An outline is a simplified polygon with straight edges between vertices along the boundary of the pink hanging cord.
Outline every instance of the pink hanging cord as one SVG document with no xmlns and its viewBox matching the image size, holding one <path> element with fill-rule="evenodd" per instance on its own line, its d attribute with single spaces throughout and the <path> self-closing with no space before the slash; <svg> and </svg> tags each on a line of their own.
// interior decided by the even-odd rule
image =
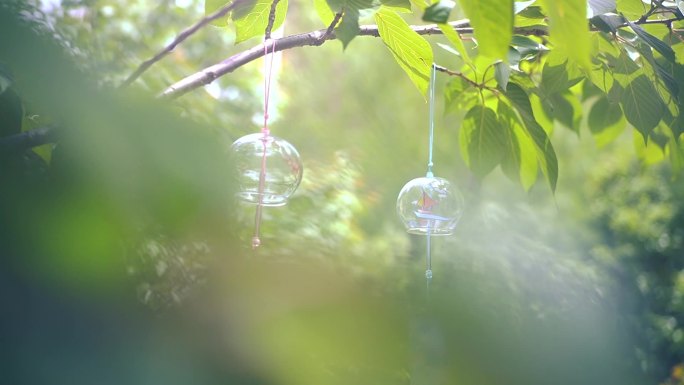
<svg viewBox="0 0 684 385">
<path fill-rule="evenodd" d="M 276 47 L 276 40 L 272 40 L 270 62 L 265 62 L 264 101 L 264 123 L 261 131 L 263 135 L 262 141 L 263 147 L 261 166 L 258 189 L 258 202 L 255 215 L 255 232 L 252 241 L 252 248 L 255 249 L 261 245 L 260 234 L 260 229 L 263 205 L 263 198 L 265 186 L 266 170 L 266 166 L 267 144 L 270 139 L 270 132 L 268 128 L 270 90 L 271 84 L 275 49 Z M 267 42 L 264 42 L 264 55 L 265 61 L 268 56 L 268 47 Z"/>
</svg>

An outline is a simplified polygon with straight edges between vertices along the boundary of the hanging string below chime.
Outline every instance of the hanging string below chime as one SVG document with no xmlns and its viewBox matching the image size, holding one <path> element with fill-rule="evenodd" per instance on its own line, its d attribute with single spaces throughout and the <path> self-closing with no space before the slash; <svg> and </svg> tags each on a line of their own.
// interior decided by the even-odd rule
<svg viewBox="0 0 684 385">
<path fill-rule="evenodd" d="M 434 126 L 434 110 L 436 65 L 432 64 L 429 88 L 429 123 L 427 171 L 425 177 L 416 178 L 408 182 L 401 190 L 397 199 L 397 211 L 406 228 L 407 232 L 414 234 L 426 235 L 427 250 L 425 274 L 428 286 L 433 277 L 432 266 L 431 243 L 431 236 L 435 235 L 439 236 L 452 234 L 461 216 L 463 209 L 463 197 L 457 187 L 446 179 L 434 176 L 433 170 Z"/>
<path fill-rule="evenodd" d="M 269 107 L 276 41 L 270 39 L 270 56 L 269 52 L 269 41 L 264 42 L 265 71 L 264 84 L 264 111 L 263 124 L 260 133 L 246 135 L 235 141 L 231 147 L 235 156 L 239 185 L 238 197 L 242 201 L 256 205 L 254 224 L 254 234 L 251 241 L 252 248 L 256 250 L 261 244 L 261 225 L 263 207 L 284 205 L 297 188 L 302 179 L 303 171 L 302 163 L 298 152 L 291 144 L 280 138 L 271 135 L 268 125 L 269 121 Z"/>
</svg>

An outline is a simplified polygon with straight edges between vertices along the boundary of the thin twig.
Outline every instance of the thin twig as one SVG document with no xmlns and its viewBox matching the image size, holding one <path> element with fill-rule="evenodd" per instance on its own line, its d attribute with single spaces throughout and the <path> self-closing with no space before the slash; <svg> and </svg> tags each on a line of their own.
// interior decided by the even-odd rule
<svg viewBox="0 0 684 385">
<path fill-rule="evenodd" d="M 649 10 L 644 14 L 640 17 L 638 21 L 643 22 L 644 22 L 657 10 L 660 5 L 661 4 L 655 4 L 658 2 L 652 2 Z"/>
<path fill-rule="evenodd" d="M 321 37 L 317 45 L 322 45 L 334 32 L 334 30 L 337 25 L 345 12 L 341 11 L 337 13 L 336 13 L 332 21 L 325 32 Z"/>
<path fill-rule="evenodd" d="M 193 25 L 179 33 L 175 39 L 162 50 L 153 57 L 140 64 L 138 68 L 130 75 L 124 81 L 120 86 L 122 88 L 129 85 L 143 74 L 147 69 L 170 53 L 181 43 L 211 22 L 224 16 L 245 0 L 234 0 L 224 6 L 215 12 L 203 18 Z"/>
<path fill-rule="evenodd" d="M 272 4 L 270 9 L 268 21 L 265 31 L 264 38 L 265 40 L 269 40 L 271 37 L 271 33 L 275 23 L 277 6 L 280 0 L 274 0 Z"/>
<path fill-rule="evenodd" d="M 483 83 L 478 83 L 468 77 L 464 74 L 458 71 L 452 70 L 442 66 L 435 64 L 435 69 L 440 72 L 447 74 L 447 75 L 459 77 L 471 85 L 479 89 L 485 89 L 498 94 L 499 90 L 493 87 L 487 86 Z"/>
</svg>

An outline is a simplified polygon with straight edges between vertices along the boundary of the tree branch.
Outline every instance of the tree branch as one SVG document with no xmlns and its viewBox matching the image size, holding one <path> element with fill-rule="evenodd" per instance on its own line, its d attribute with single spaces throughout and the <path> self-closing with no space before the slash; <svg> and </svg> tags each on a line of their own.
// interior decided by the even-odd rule
<svg viewBox="0 0 684 385">
<path fill-rule="evenodd" d="M 143 74 L 147 69 L 170 53 L 181 43 L 211 22 L 224 16 L 245 0 L 234 0 L 215 12 L 203 18 L 193 25 L 179 33 L 175 39 L 162 50 L 153 57 L 140 64 L 138 68 L 130 75 L 129 75 L 119 87 L 122 88 L 129 85 Z M 280 0 L 275 0 L 275 4 Z"/>
<path fill-rule="evenodd" d="M 195 89 L 208 84 L 220 77 L 231 72 L 240 67 L 264 55 L 264 46 L 262 44 L 232 56 L 218 63 L 186 77 L 166 88 L 159 96 L 167 98 L 175 98 Z M 276 40 L 276 51 L 282 51 L 298 47 L 317 46 L 335 38 L 334 31 L 330 32 L 326 30 L 321 30 L 284 37 Z M 519 27 L 514 29 L 514 34 L 533 36 L 548 36 L 548 28 L 539 26 Z M 410 26 L 412 30 L 421 35 L 437 35 L 442 33 L 436 24 L 417 26 Z M 469 24 L 469 20 L 465 19 L 448 23 L 460 34 L 473 34 L 473 29 Z M 378 27 L 374 25 L 360 26 L 359 36 L 368 36 L 379 37 Z M 667 25 L 678 19 L 667 19 L 663 20 L 648 20 L 642 21 L 638 20 L 633 24 L 663 24 Z M 626 23 L 616 28 L 627 27 Z"/>
<path fill-rule="evenodd" d="M 271 6 L 269 14 L 268 22 L 266 27 L 264 36 L 264 40 L 267 40 L 271 39 L 271 33 L 275 22 L 276 16 L 276 12 L 277 6 L 280 0 L 274 0 Z"/>
<path fill-rule="evenodd" d="M 160 97 L 167 98 L 175 98 L 206 84 L 252 61 L 264 56 L 264 44 L 255 47 L 232 56 L 219 63 L 206 68 L 175 83 L 162 92 Z M 216 12 L 204 18 L 191 27 L 181 32 L 175 40 L 152 58 L 141 64 L 136 71 L 127 78 L 120 87 L 124 87 L 133 82 L 152 65 L 168 54 L 179 44 L 210 22 L 223 16 L 245 0 L 235 0 Z M 322 45 L 326 41 L 335 39 L 334 29 L 343 14 L 338 13 L 330 26 L 326 29 L 284 37 L 276 40 L 276 52 L 298 47 Z M 49 126 L 14 135 L 0 139 L 0 150 L 13 149 L 25 149 L 56 141 L 55 127 Z M 515 34 L 525 35 L 544 36 L 548 35 L 548 29 L 544 27 L 523 27 L 514 29 Z M 460 34 L 472 34 L 473 30 L 469 24 L 469 20 L 465 19 L 448 23 Z M 441 34 L 441 30 L 435 25 L 410 26 L 417 33 L 421 35 L 434 35 Z M 667 19 L 651 20 L 636 20 L 633 24 L 661 24 L 668 25 L 683 18 L 676 17 Z M 361 26 L 359 36 L 368 36 L 379 37 L 378 27 L 373 25 Z M 465 75 L 437 65 L 437 70 L 455 76 L 459 76 L 469 81 Z M 275 0 L 271 9 L 273 23 L 269 14 L 269 22 L 271 30 L 275 19 L 274 10 L 279 0 Z M 626 23 L 616 28 L 627 27 Z M 474 86 L 481 87 L 476 82 Z"/>
<path fill-rule="evenodd" d="M 234 55 L 214 65 L 208 67 L 175 83 L 162 92 L 161 96 L 167 98 L 175 98 L 199 87 L 210 83 L 216 79 L 252 61 L 264 56 L 264 47 L 263 43 L 252 48 Z M 278 52 L 298 47 L 317 46 L 335 38 L 334 27 L 331 23 L 332 29 L 330 28 L 314 31 L 308 33 L 298 34 L 276 39 L 275 51 Z M 442 34 L 437 25 L 414 26 L 410 27 L 419 34 L 424 35 Z M 378 27 L 374 25 L 360 26 L 359 36 L 370 36 L 379 37 Z M 460 33 L 472 33 L 472 28 L 466 27 L 470 24 L 468 20 L 461 20 L 449 23 Z"/>
<path fill-rule="evenodd" d="M 46 126 L 40 128 L 34 129 L 5 137 L 0 139 L 0 152 L 11 151 L 9 150 L 17 151 L 21 151 L 49 143 L 53 143 L 57 138 L 57 132 L 54 128 L 54 126 Z"/>
</svg>

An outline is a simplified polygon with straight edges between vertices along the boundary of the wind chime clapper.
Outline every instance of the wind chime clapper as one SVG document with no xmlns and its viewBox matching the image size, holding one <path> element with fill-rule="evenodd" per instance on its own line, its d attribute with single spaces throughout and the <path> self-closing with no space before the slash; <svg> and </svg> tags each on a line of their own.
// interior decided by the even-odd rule
<svg viewBox="0 0 684 385">
<path fill-rule="evenodd" d="M 433 63 L 431 70 L 431 74 L 429 86 L 429 133 L 428 162 L 426 176 L 413 179 L 404 185 L 398 196 L 396 205 L 398 214 L 405 226 L 408 233 L 427 236 L 426 277 L 429 283 L 432 278 L 431 236 L 443 236 L 452 234 L 463 212 L 464 202 L 463 196 L 457 187 L 446 179 L 434 176 L 433 169 L 434 117 L 434 96 L 436 68 Z"/>
<path fill-rule="evenodd" d="M 263 207 L 275 207 L 285 205 L 300 184 L 303 174 L 303 168 L 300 155 L 293 145 L 281 138 L 271 135 L 268 125 L 268 114 L 270 93 L 275 47 L 275 40 L 272 40 L 269 62 L 269 48 L 268 41 L 264 42 L 265 73 L 264 90 L 264 122 L 260 133 L 255 133 L 244 136 L 236 140 L 231 146 L 237 173 L 239 189 L 237 196 L 242 201 L 256 205 L 254 233 L 252 240 L 252 248 L 255 249 L 261 245 L 260 230 Z"/>
</svg>

